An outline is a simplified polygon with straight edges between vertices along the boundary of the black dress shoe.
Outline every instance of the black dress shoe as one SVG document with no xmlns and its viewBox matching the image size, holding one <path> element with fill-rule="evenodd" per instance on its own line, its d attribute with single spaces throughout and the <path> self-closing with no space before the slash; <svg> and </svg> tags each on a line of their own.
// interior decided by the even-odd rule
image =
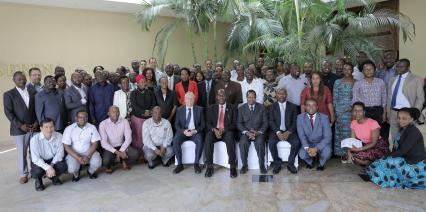
<svg viewBox="0 0 426 212">
<path fill-rule="evenodd" d="M 79 171 L 77 176 L 76 177 L 73 173 L 72 182 L 78 182 L 80 179 L 80 174 Z"/>
<path fill-rule="evenodd" d="M 293 174 L 297 174 L 297 168 L 293 165 L 287 165 L 287 167 L 288 171 L 289 171 Z"/>
<path fill-rule="evenodd" d="M 371 180 L 370 176 L 366 173 L 361 173 L 357 175 L 364 181 L 367 182 L 371 181 Z"/>
<path fill-rule="evenodd" d="M 41 178 L 37 178 L 39 179 L 35 179 L 35 190 L 38 191 L 43 191 L 45 187 L 44 186 Z"/>
<path fill-rule="evenodd" d="M 281 170 L 281 164 L 279 165 L 275 165 L 273 170 L 273 174 L 279 174 L 279 173 Z"/>
<path fill-rule="evenodd" d="M 230 177 L 232 178 L 236 178 L 237 176 L 237 169 L 235 168 L 230 168 Z"/>
<path fill-rule="evenodd" d="M 177 174 L 184 170 L 184 169 L 183 165 L 177 165 L 175 169 L 173 171 L 174 174 Z"/>
<path fill-rule="evenodd" d="M 267 174 L 267 171 L 264 165 L 262 165 L 261 164 L 260 169 L 261 174 Z"/>
<path fill-rule="evenodd" d="M 205 177 L 211 177 L 213 175 L 214 169 L 213 167 L 208 166 L 205 173 Z"/>
<path fill-rule="evenodd" d="M 326 166 L 318 166 L 317 169 L 319 171 L 324 171 L 325 167 Z"/>
<path fill-rule="evenodd" d="M 96 179 L 98 177 L 96 173 L 91 174 L 88 169 L 87 172 L 87 173 L 90 179 Z"/>
<path fill-rule="evenodd" d="M 307 164 L 306 165 L 307 170 L 308 169 L 312 169 L 313 167 L 313 165 Z"/>
<path fill-rule="evenodd" d="M 241 168 L 240 173 L 240 174 L 244 174 L 248 171 L 248 167 L 249 166 L 245 165 Z"/>
<path fill-rule="evenodd" d="M 194 171 L 196 174 L 200 174 L 202 170 L 202 169 L 199 164 L 194 164 Z"/>
<path fill-rule="evenodd" d="M 154 169 L 156 167 L 156 163 L 154 161 L 150 162 L 152 163 L 148 162 L 148 168 L 150 169 Z"/>
<path fill-rule="evenodd" d="M 55 185 L 62 185 L 62 181 L 60 180 L 58 176 L 56 176 L 51 179 L 52 180 L 52 184 Z"/>
</svg>

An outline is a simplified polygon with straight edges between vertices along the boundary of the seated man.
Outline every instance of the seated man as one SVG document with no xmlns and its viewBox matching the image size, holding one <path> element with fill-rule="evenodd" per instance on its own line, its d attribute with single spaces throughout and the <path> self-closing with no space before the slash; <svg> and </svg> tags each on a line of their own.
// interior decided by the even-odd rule
<svg viewBox="0 0 426 212">
<path fill-rule="evenodd" d="M 213 160 L 214 142 L 221 141 L 225 142 L 229 159 L 228 163 L 230 164 L 230 177 L 233 178 L 237 177 L 236 163 L 237 163 L 235 148 L 236 143 L 235 142 L 234 131 L 236 130 L 237 114 L 237 107 L 233 105 L 226 102 L 226 97 L 224 89 L 219 89 L 216 96 L 217 104 L 211 105 L 207 111 L 207 122 L 206 120 L 207 134 L 205 140 L 205 155 L 207 167 L 205 175 L 207 177 L 211 177 L 213 174 Z"/>
<path fill-rule="evenodd" d="M 139 156 L 139 152 L 134 148 L 130 146 L 132 139 L 131 135 L 131 131 L 129 122 L 125 119 L 120 117 L 120 112 L 118 107 L 113 105 L 109 107 L 108 112 L 109 117 L 100 123 L 99 128 L 99 132 L 101 136 L 101 145 L 103 149 L 103 164 L 106 168 L 105 172 L 109 174 L 113 172 L 112 167 L 117 156 L 118 156 L 122 164 L 123 170 L 129 170 L 130 168 L 128 164 L 128 160 L 133 163 L 137 162 Z"/>
<path fill-rule="evenodd" d="M 330 123 L 327 115 L 318 112 L 318 102 L 314 99 L 309 99 L 305 101 L 306 112 L 298 115 L 297 120 L 297 130 L 302 146 L 299 151 L 299 157 L 307 163 L 307 168 L 312 170 L 313 166 L 313 159 L 319 156 L 319 164 L 316 170 L 322 171 L 324 170 L 326 161 L 331 157 L 332 150 L 331 143 L 332 139 L 332 135 Z"/>
<path fill-rule="evenodd" d="M 274 160 L 274 166 L 273 173 L 276 174 L 280 173 L 282 162 L 282 158 L 279 158 L 278 153 L 277 145 L 279 141 L 287 141 L 291 146 L 290 154 L 288 158 L 288 163 L 287 168 L 291 173 L 295 174 L 297 173 L 297 169 L 294 165 L 297 154 L 300 148 L 300 141 L 297 132 L 296 122 L 297 118 L 298 110 L 297 106 L 286 100 L 287 95 L 287 91 L 283 88 L 278 88 L 276 92 L 277 102 L 273 103 L 269 108 L 269 125 L 270 129 L 269 140 L 269 147 L 272 156 Z"/>
<path fill-rule="evenodd" d="M 194 142 L 196 146 L 195 153 L 194 169 L 195 173 L 201 173 L 202 168 L 199 166 L 199 162 L 201 155 L 203 147 L 203 135 L 202 135 L 205 125 L 203 110 L 201 107 L 194 105 L 195 95 L 190 91 L 185 94 L 184 100 L 185 104 L 177 110 L 175 121 L 175 125 L 176 133 L 173 139 L 173 144 L 174 152 L 176 156 L 178 164 L 173 172 L 176 174 L 180 173 L 184 168 L 182 164 L 182 151 L 181 146 L 184 141 L 190 140 Z"/>
<path fill-rule="evenodd" d="M 247 103 L 243 104 L 239 109 L 238 114 L 237 128 L 242 134 L 239 142 L 242 164 L 243 165 L 240 171 L 241 174 L 245 174 L 248 170 L 248 155 L 250 144 L 250 142 L 254 142 L 255 147 L 259 160 L 260 170 L 262 174 L 266 174 L 267 172 L 264 161 L 265 157 L 265 134 L 268 127 L 268 122 L 267 111 L 262 104 L 256 102 L 256 92 L 253 90 L 248 90 L 246 94 L 247 99 Z"/>
<path fill-rule="evenodd" d="M 62 142 L 67 153 L 66 160 L 68 167 L 68 172 L 73 174 L 72 182 L 76 182 L 80 180 L 80 167 L 85 165 L 89 165 L 87 172 L 90 179 L 97 179 L 96 170 L 101 167 L 102 160 L 100 154 L 96 151 L 98 143 L 100 140 L 100 136 L 95 126 L 87 122 L 88 118 L 88 113 L 84 110 L 81 111 L 77 112 L 76 117 L 76 122 L 70 125 L 65 129 Z"/>
<path fill-rule="evenodd" d="M 64 160 L 64 148 L 62 144 L 62 135 L 54 130 L 54 122 L 51 118 L 46 118 L 40 122 L 40 126 L 41 132 L 32 137 L 30 142 L 31 156 L 31 175 L 35 180 L 35 188 L 38 192 L 44 190 L 44 186 L 42 181 L 42 177 L 46 174 L 47 177 L 52 180 L 52 185 L 61 185 L 62 183 L 59 178 L 59 176 L 67 171 L 67 165 Z"/>
<path fill-rule="evenodd" d="M 173 137 L 173 133 L 171 125 L 169 121 L 161 117 L 162 114 L 160 106 L 155 106 L 152 110 L 152 118 L 147 119 L 144 123 L 142 129 L 144 147 L 143 145 L 144 158 L 148 161 L 148 167 L 151 169 L 155 168 L 156 165 L 155 160 L 157 156 L 161 158 L 163 166 L 169 166 L 169 161 L 174 155 L 172 146 L 171 145 Z"/>
</svg>

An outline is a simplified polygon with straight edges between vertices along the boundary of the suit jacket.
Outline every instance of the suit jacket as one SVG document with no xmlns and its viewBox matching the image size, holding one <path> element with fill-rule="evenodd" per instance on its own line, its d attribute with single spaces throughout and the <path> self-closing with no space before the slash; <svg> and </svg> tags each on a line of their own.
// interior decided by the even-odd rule
<svg viewBox="0 0 426 212">
<path fill-rule="evenodd" d="M 217 91 L 220 89 L 224 89 L 225 91 L 226 99 L 227 103 L 237 105 L 243 102 L 242 97 L 243 94 L 242 93 L 241 85 L 239 83 L 235 82 L 232 81 L 228 82 L 228 86 L 225 89 L 225 83 L 222 81 L 220 81 L 216 83 L 215 88 L 215 94 L 217 94 Z"/>
<path fill-rule="evenodd" d="M 37 118 L 35 112 L 35 90 L 27 89 L 30 97 L 29 102 L 29 107 L 27 108 L 24 101 L 19 92 L 15 87 L 3 94 L 3 98 L 4 112 L 6 116 L 11 123 L 10 128 L 10 135 L 13 136 L 22 135 L 27 133 L 20 129 L 21 125 L 26 124 L 33 124 L 37 122 Z"/>
<path fill-rule="evenodd" d="M 187 113 L 186 115 L 186 106 L 184 105 L 177 109 L 175 121 L 175 125 L 176 133 L 179 134 L 183 134 L 183 131 L 186 130 L 185 127 Z M 196 129 L 198 133 L 202 133 L 205 127 L 205 122 L 203 110 L 201 107 L 194 105 L 193 108 L 193 113 L 194 117 L 193 117 L 195 128 Z"/>
<path fill-rule="evenodd" d="M 297 133 L 297 123 L 296 125 L 297 120 L 298 110 L 296 105 L 291 103 L 288 101 L 286 101 L 285 116 L 285 123 L 286 131 L 288 131 L 291 133 Z M 274 133 L 280 131 L 281 120 L 282 116 L 281 117 L 280 107 L 278 102 L 274 102 L 269 108 L 269 126 L 270 130 Z"/>
<path fill-rule="evenodd" d="M 237 129 L 236 125 L 238 117 L 237 107 L 234 105 L 228 103 L 226 106 L 224 116 L 224 128 L 225 132 L 230 131 L 234 131 Z M 207 112 L 207 119 L 206 124 L 207 132 L 211 132 L 213 128 L 216 128 L 218 123 L 219 111 L 219 104 L 214 104 L 210 106 Z"/>
<path fill-rule="evenodd" d="M 54 120 L 55 126 L 55 130 L 58 131 L 65 129 L 67 121 L 67 113 L 66 111 L 64 97 L 62 93 L 57 91 L 52 91 L 45 89 L 36 94 L 35 99 L 35 110 L 38 121 L 40 122 L 47 118 Z"/>
<path fill-rule="evenodd" d="M 179 76 L 175 75 L 173 75 L 173 92 L 175 90 L 176 84 L 178 84 L 181 80 L 181 78 Z"/>
<path fill-rule="evenodd" d="M 207 100 L 207 95 L 206 82 L 204 81 L 198 83 L 198 90 L 199 96 L 198 101 L 198 105 L 205 108 L 209 106 L 208 105 L 211 105 L 215 103 L 215 90 L 214 90 L 216 82 L 215 80 L 211 80 L 210 90 L 210 94 L 208 99 Z M 208 101 L 208 104 L 207 103 Z"/>
<path fill-rule="evenodd" d="M 314 128 L 312 129 L 308 115 L 308 113 L 304 112 L 306 113 L 299 114 L 297 118 L 297 129 L 298 135 L 302 145 L 302 148 L 309 147 L 316 147 L 320 150 L 330 145 L 332 140 L 332 133 L 330 123 L 327 115 L 317 112 L 314 123 Z"/>
<path fill-rule="evenodd" d="M 184 97 L 186 93 L 183 87 L 182 81 L 176 84 L 175 89 L 175 90 L 177 97 L 178 101 L 180 105 L 184 105 Z M 198 87 L 196 82 L 191 80 L 189 80 L 188 91 L 189 93 L 189 91 L 193 92 L 195 97 L 194 102 L 194 104 L 197 104 L 198 100 Z"/>
<path fill-rule="evenodd" d="M 403 87 L 403 93 L 408 100 L 410 104 L 410 106 L 419 109 L 419 111 L 422 111 L 425 98 L 423 88 L 423 84 L 424 86 L 423 80 L 419 77 L 411 73 L 408 73 L 405 79 Z M 387 108 L 389 112 L 391 109 L 391 103 L 393 92 L 392 87 L 394 83 L 394 81 L 398 79 L 399 75 L 397 76 L 392 78 L 389 83 L 388 85 L 388 89 Z M 418 120 L 421 124 L 425 119 L 422 113 Z"/>
<path fill-rule="evenodd" d="M 65 106 L 68 111 L 68 116 L 69 118 L 71 123 L 75 123 L 76 113 L 81 110 L 85 110 L 88 111 L 88 102 L 87 100 L 86 104 L 82 104 L 81 100 L 82 98 L 79 92 L 74 86 L 71 86 L 65 90 L 64 94 Z M 85 91 L 86 95 L 86 100 L 87 98 L 87 90 L 84 86 L 83 89 Z"/>
<path fill-rule="evenodd" d="M 158 106 L 160 106 L 162 115 L 162 118 L 167 119 L 170 117 L 172 111 L 175 106 L 178 106 L 178 102 L 176 97 L 176 93 L 175 92 L 168 89 L 166 94 L 166 98 L 164 100 L 163 95 L 161 89 L 157 91 L 156 90 L 155 95 L 156 101 Z"/>
<path fill-rule="evenodd" d="M 252 129 L 259 131 L 265 134 L 267 129 L 268 129 L 268 116 L 267 111 L 263 105 L 259 103 L 255 103 L 254 111 L 251 115 L 248 103 L 246 103 L 239 107 L 238 112 L 238 117 L 237 126 L 238 130 L 242 133 L 245 131 L 249 131 Z"/>
</svg>

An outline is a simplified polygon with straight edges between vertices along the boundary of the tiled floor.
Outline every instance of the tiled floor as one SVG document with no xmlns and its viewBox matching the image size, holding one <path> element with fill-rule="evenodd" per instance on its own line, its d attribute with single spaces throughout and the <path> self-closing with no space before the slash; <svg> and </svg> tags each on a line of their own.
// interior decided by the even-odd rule
<svg viewBox="0 0 426 212">
<path fill-rule="evenodd" d="M 283 171 L 278 175 L 274 176 L 273 182 L 267 183 L 251 183 L 252 175 L 259 172 L 251 171 L 247 174 L 230 180 L 228 170 L 224 168 L 217 168 L 214 176 L 209 179 L 194 173 L 193 168 L 189 166 L 179 175 L 171 174 L 174 166 L 167 168 L 160 166 L 151 171 L 145 166 L 136 166 L 129 171 L 116 170 L 111 176 L 101 172 L 98 179 L 91 180 L 84 176 L 78 183 L 72 183 L 68 174 L 62 177 L 64 184 L 60 186 L 51 186 L 49 180 L 44 180 L 47 189 L 42 192 L 35 192 L 34 187 L 34 181 L 30 180 L 28 184 L 19 185 L 15 161 L 16 150 L 0 154 L 0 178 L 2 182 L 0 186 L 0 211 L 130 211 L 281 211 L 412 211 L 426 211 L 426 192 L 417 190 L 380 189 L 373 184 L 363 182 L 356 174 L 360 170 L 352 165 L 343 165 L 336 159 L 332 160 L 324 172 L 312 170 L 301 169 L 298 175 L 291 175 L 288 171 Z"/>
</svg>

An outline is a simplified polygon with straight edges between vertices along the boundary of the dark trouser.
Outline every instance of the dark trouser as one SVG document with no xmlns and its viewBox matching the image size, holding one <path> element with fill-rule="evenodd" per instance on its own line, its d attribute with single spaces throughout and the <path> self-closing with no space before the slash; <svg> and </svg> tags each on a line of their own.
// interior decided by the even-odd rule
<svg viewBox="0 0 426 212">
<path fill-rule="evenodd" d="M 208 166 L 213 164 L 213 160 L 214 144 L 215 142 L 222 141 L 226 144 L 228 157 L 229 157 L 229 161 L 228 162 L 232 168 L 236 167 L 237 160 L 236 159 L 236 152 L 235 147 L 236 143 L 234 139 L 234 133 L 230 131 L 228 131 L 223 134 L 222 138 L 217 138 L 215 134 L 212 132 L 208 132 L 205 139 L 205 145 L 204 149 L 205 157 L 206 158 L 205 162 Z"/>
<path fill-rule="evenodd" d="M 263 134 L 261 134 L 257 136 L 253 142 L 259 159 L 259 166 L 264 166 L 265 152 L 265 137 Z M 243 167 L 248 165 L 248 154 L 251 140 L 245 135 L 241 135 L 240 142 L 239 140 L 240 151 L 242 163 Z"/>
<path fill-rule="evenodd" d="M 104 149 L 103 152 L 103 156 L 102 163 L 104 167 L 111 168 L 116 158 L 116 154 Z M 140 155 L 138 150 L 133 147 L 129 146 L 126 152 L 128 157 L 127 161 L 130 163 L 136 163 L 138 160 Z M 119 151 L 121 147 L 121 146 L 117 147 L 113 147 L 118 151 Z"/>
<path fill-rule="evenodd" d="M 388 140 L 390 127 L 388 123 L 384 122 L 383 118 L 382 117 L 384 110 L 382 106 L 375 106 L 371 107 L 366 107 L 365 110 L 365 116 L 372 119 L 376 120 L 381 127 L 380 132 L 380 136 L 386 140 Z"/>
<path fill-rule="evenodd" d="M 297 134 L 293 133 L 289 136 L 287 143 L 288 142 L 291 146 L 290 153 L 288 159 L 288 164 L 290 164 L 294 165 L 296 157 L 300 148 L 301 144 Z M 276 165 L 280 165 L 282 164 L 282 160 L 283 159 L 278 156 L 278 152 L 277 145 L 279 141 L 279 139 L 275 132 L 270 132 L 269 137 L 269 148 L 274 161 L 275 166 Z"/>
<path fill-rule="evenodd" d="M 42 178 L 45 174 L 46 172 L 47 171 L 33 163 L 31 163 L 31 177 L 35 179 Z M 58 162 L 55 164 L 53 166 L 54 169 L 57 177 L 66 172 L 68 168 L 66 163 L 65 160 L 61 160 L 63 161 Z M 45 160 L 44 159 L 45 163 L 50 164 L 52 160 L 53 159 L 48 159 L 50 160 Z"/>
<path fill-rule="evenodd" d="M 193 135 L 190 137 L 185 136 L 183 133 L 178 133 L 174 136 L 173 141 L 173 148 L 177 159 L 178 165 L 182 165 L 182 151 L 181 147 L 182 143 L 188 140 L 190 140 L 195 143 L 196 146 L 195 151 L 195 164 L 198 164 L 202 153 L 203 147 L 203 138 L 202 133 L 198 132 L 197 134 Z"/>
</svg>

